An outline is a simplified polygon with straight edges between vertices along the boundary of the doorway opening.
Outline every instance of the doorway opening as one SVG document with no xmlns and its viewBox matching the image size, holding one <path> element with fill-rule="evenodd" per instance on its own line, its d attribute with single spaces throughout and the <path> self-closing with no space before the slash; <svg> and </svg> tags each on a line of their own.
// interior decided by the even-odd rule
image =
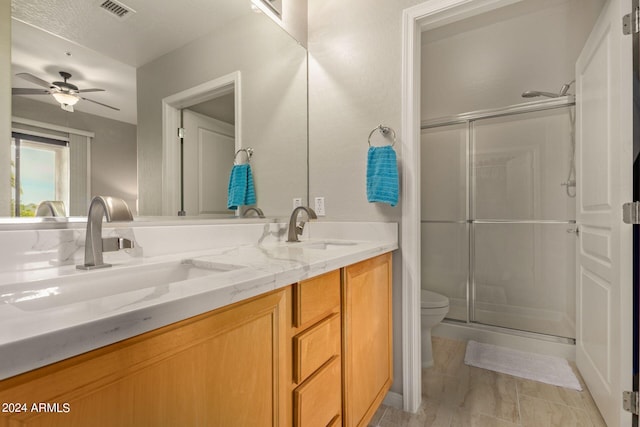
<svg viewBox="0 0 640 427">
<path fill-rule="evenodd" d="M 621 199 L 630 199 L 631 160 L 624 155 L 631 152 L 631 93 L 631 38 L 623 39 L 621 17 L 631 9 L 630 0 L 608 0 L 594 26 L 586 29 L 590 34 L 575 65 L 577 141 L 583 148 L 577 147 L 576 162 L 585 162 L 577 167 L 578 199 L 576 210 L 580 235 L 576 255 L 577 270 L 576 330 L 577 334 L 576 357 L 579 367 L 595 366 L 590 372 L 581 372 L 587 383 L 603 380 L 603 386 L 589 387 L 603 416 L 614 425 L 631 415 L 622 412 L 622 390 L 630 386 L 630 378 L 632 353 L 625 350 L 631 338 L 631 289 L 630 282 L 631 235 L 621 224 Z M 403 18 L 403 95 L 402 128 L 403 186 L 401 248 L 403 256 L 403 385 L 404 410 L 415 412 L 420 404 L 420 326 L 421 250 L 420 234 L 421 214 L 421 91 L 421 36 L 424 31 L 438 29 L 450 23 L 525 1 L 482 0 L 470 2 L 453 0 L 444 5 L 429 2 L 405 10 Z M 470 71 L 480 72 L 509 63 L 509 58 L 482 58 L 480 52 L 473 52 L 479 58 Z M 550 87 L 528 87 L 514 92 L 519 96 L 525 90 L 558 91 L 558 85 L 571 79 L 563 76 Z M 487 337 L 487 331 L 473 330 L 475 335 Z M 590 274 L 600 266 L 605 266 L 606 272 Z M 590 331 L 593 335 L 581 340 L 583 331 Z M 452 99 L 456 94 L 441 87 Z M 486 95 L 490 97 L 501 95 L 499 91 Z M 536 346 L 544 347 L 544 342 L 536 340 Z M 581 167 L 591 172 L 580 175 Z M 450 59 L 461 55 L 449 52 Z M 591 265 L 585 262 L 585 257 L 591 257 Z M 522 349 L 533 351 L 541 349 L 530 347 Z M 580 105 L 582 99 L 593 101 Z M 473 107 L 462 111 L 475 111 Z"/>
<path fill-rule="evenodd" d="M 235 152 L 235 111 L 234 104 L 235 90 L 212 99 L 181 110 L 183 131 L 182 144 L 183 165 L 190 165 L 183 168 L 182 183 L 181 209 L 188 215 L 204 217 L 229 216 L 230 212 L 227 207 L 227 192 L 230 169 Z"/>
<path fill-rule="evenodd" d="M 234 151 L 242 147 L 241 125 L 242 121 L 241 112 L 241 73 L 237 71 L 232 73 L 164 98 L 162 102 L 163 116 L 163 184 L 162 211 L 164 215 L 175 215 L 182 211 L 186 212 L 182 200 L 185 194 L 182 190 L 184 184 L 182 171 L 188 168 L 181 168 L 181 140 L 179 130 L 182 126 L 182 110 L 202 104 L 215 99 L 227 99 L 230 95 L 233 99 L 233 110 L 234 122 L 231 126 L 233 131 L 234 145 Z M 205 207 L 203 212 L 209 212 L 209 208 Z M 195 194 L 200 194 L 198 189 Z"/>
</svg>

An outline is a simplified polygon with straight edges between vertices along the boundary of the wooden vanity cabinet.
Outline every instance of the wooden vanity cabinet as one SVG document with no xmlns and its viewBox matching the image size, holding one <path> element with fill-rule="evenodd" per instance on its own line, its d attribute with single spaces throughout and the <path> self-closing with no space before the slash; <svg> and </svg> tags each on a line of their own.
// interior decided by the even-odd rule
<svg viewBox="0 0 640 427">
<path fill-rule="evenodd" d="M 393 378 L 392 349 L 392 263 L 391 252 L 380 256 L 343 268 L 342 308 L 343 336 L 343 410 L 345 427 L 367 426 L 390 388 Z"/>
<path fill-rule="evenodd" d="M 290 370 L 284 355 L 288 349 L 290 287 L 167 326 L 151 332 L 45 367 L 0 382 L 0 402 L 26 403 L 28 411 L 18 413 L 0 413 L 0 426 L 153 426 L 251 426 L 280 427 L 288 423 L 288 380 Z M 32 403 L 59 404 L 60 413 L 31 412 Z"/>
<path fill-rule="evenodd" d="M 391 253 L 372 259 L 309 279 L 280 290 L 227 306 L 0 382 L 0 403 L 25 404 L 26 411 L 0 412 L 0 426 L 137 426 L 310 427 L 367 426 L 392 383 L 391 298 Z M 46 411 L 34 412 L 32 404 L 49 404 Z"/>
<path fill-rule="evenodd" d="M 293 421 L 293 427 L 340 426 L 351 427 L 368 425 L 392 384 L 392 262 L 391 253 L 388 253 L 294 285 L 293 292 Z"/>
</svg>

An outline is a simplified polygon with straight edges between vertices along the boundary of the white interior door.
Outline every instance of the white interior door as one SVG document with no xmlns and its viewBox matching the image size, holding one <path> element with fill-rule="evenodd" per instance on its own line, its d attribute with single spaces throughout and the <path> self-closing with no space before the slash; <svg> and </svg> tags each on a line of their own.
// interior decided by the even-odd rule
<svg viewBox="0 0 640 427">
<path fill-rule="evenodd" d="M 577 254 L 577 329 L 576 361 L 577 365 L 608 427 L 631 426 L 631 415 L 622 410 L 622 391 L 631 387 L 632 367 L 632 241 L 631 226 L 623 224 L 621 209 L 623 203 L 632 199 L 632 63 L 631 37 L 622 35 L 622 16 L 631 10 L 631 0 L 608 0 L 576 64 L 576 112 L 577 219 L 580 231 Z"/>
<path fill-rule="evenodd" d="M 184 145 L 184 208 L 188 216 L 199 215 L 228 214 L 231 212 L 227 208 L 227 196 L 229 175 L 233 164 L 235 149 L 234 126 L 186 109 L 183 112 L 183 126 L 185 130 Z"/>
</svg>

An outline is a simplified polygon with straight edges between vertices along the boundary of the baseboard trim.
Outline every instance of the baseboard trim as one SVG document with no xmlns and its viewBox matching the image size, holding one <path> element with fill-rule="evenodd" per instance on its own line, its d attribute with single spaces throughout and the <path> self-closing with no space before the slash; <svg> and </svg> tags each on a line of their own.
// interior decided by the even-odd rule
<svg viewBox="0 0 640 427">
<path fill-rule="evenodd" d="M 403 408 L 403 395 L 395 392 L 389 391 L 383 400 L 382 404 L 389 406 L 402 410 Z"/>
</svg>

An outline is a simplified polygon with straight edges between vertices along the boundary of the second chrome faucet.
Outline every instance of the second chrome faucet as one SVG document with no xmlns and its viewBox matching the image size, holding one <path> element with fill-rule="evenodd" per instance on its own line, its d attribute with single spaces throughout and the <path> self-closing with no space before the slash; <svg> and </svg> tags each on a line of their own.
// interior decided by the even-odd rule
<svg viewBox="0 0 640 427">
<path fill-rule="evenodd" d="M 290 218 L 288 228 L 288 237 L 287 242 L 299 242 L 298 236 L 302 234 L 304 228 L 305 222 L 301 220 L 300 224 L 296 225 L 297 218 L 300 211 L 305 211 L 307 214 L 309 220 L 318 218 L 314 210 L 308 207 L 302 206 L 297 206 L 293 211 Z"/>
</svg>

